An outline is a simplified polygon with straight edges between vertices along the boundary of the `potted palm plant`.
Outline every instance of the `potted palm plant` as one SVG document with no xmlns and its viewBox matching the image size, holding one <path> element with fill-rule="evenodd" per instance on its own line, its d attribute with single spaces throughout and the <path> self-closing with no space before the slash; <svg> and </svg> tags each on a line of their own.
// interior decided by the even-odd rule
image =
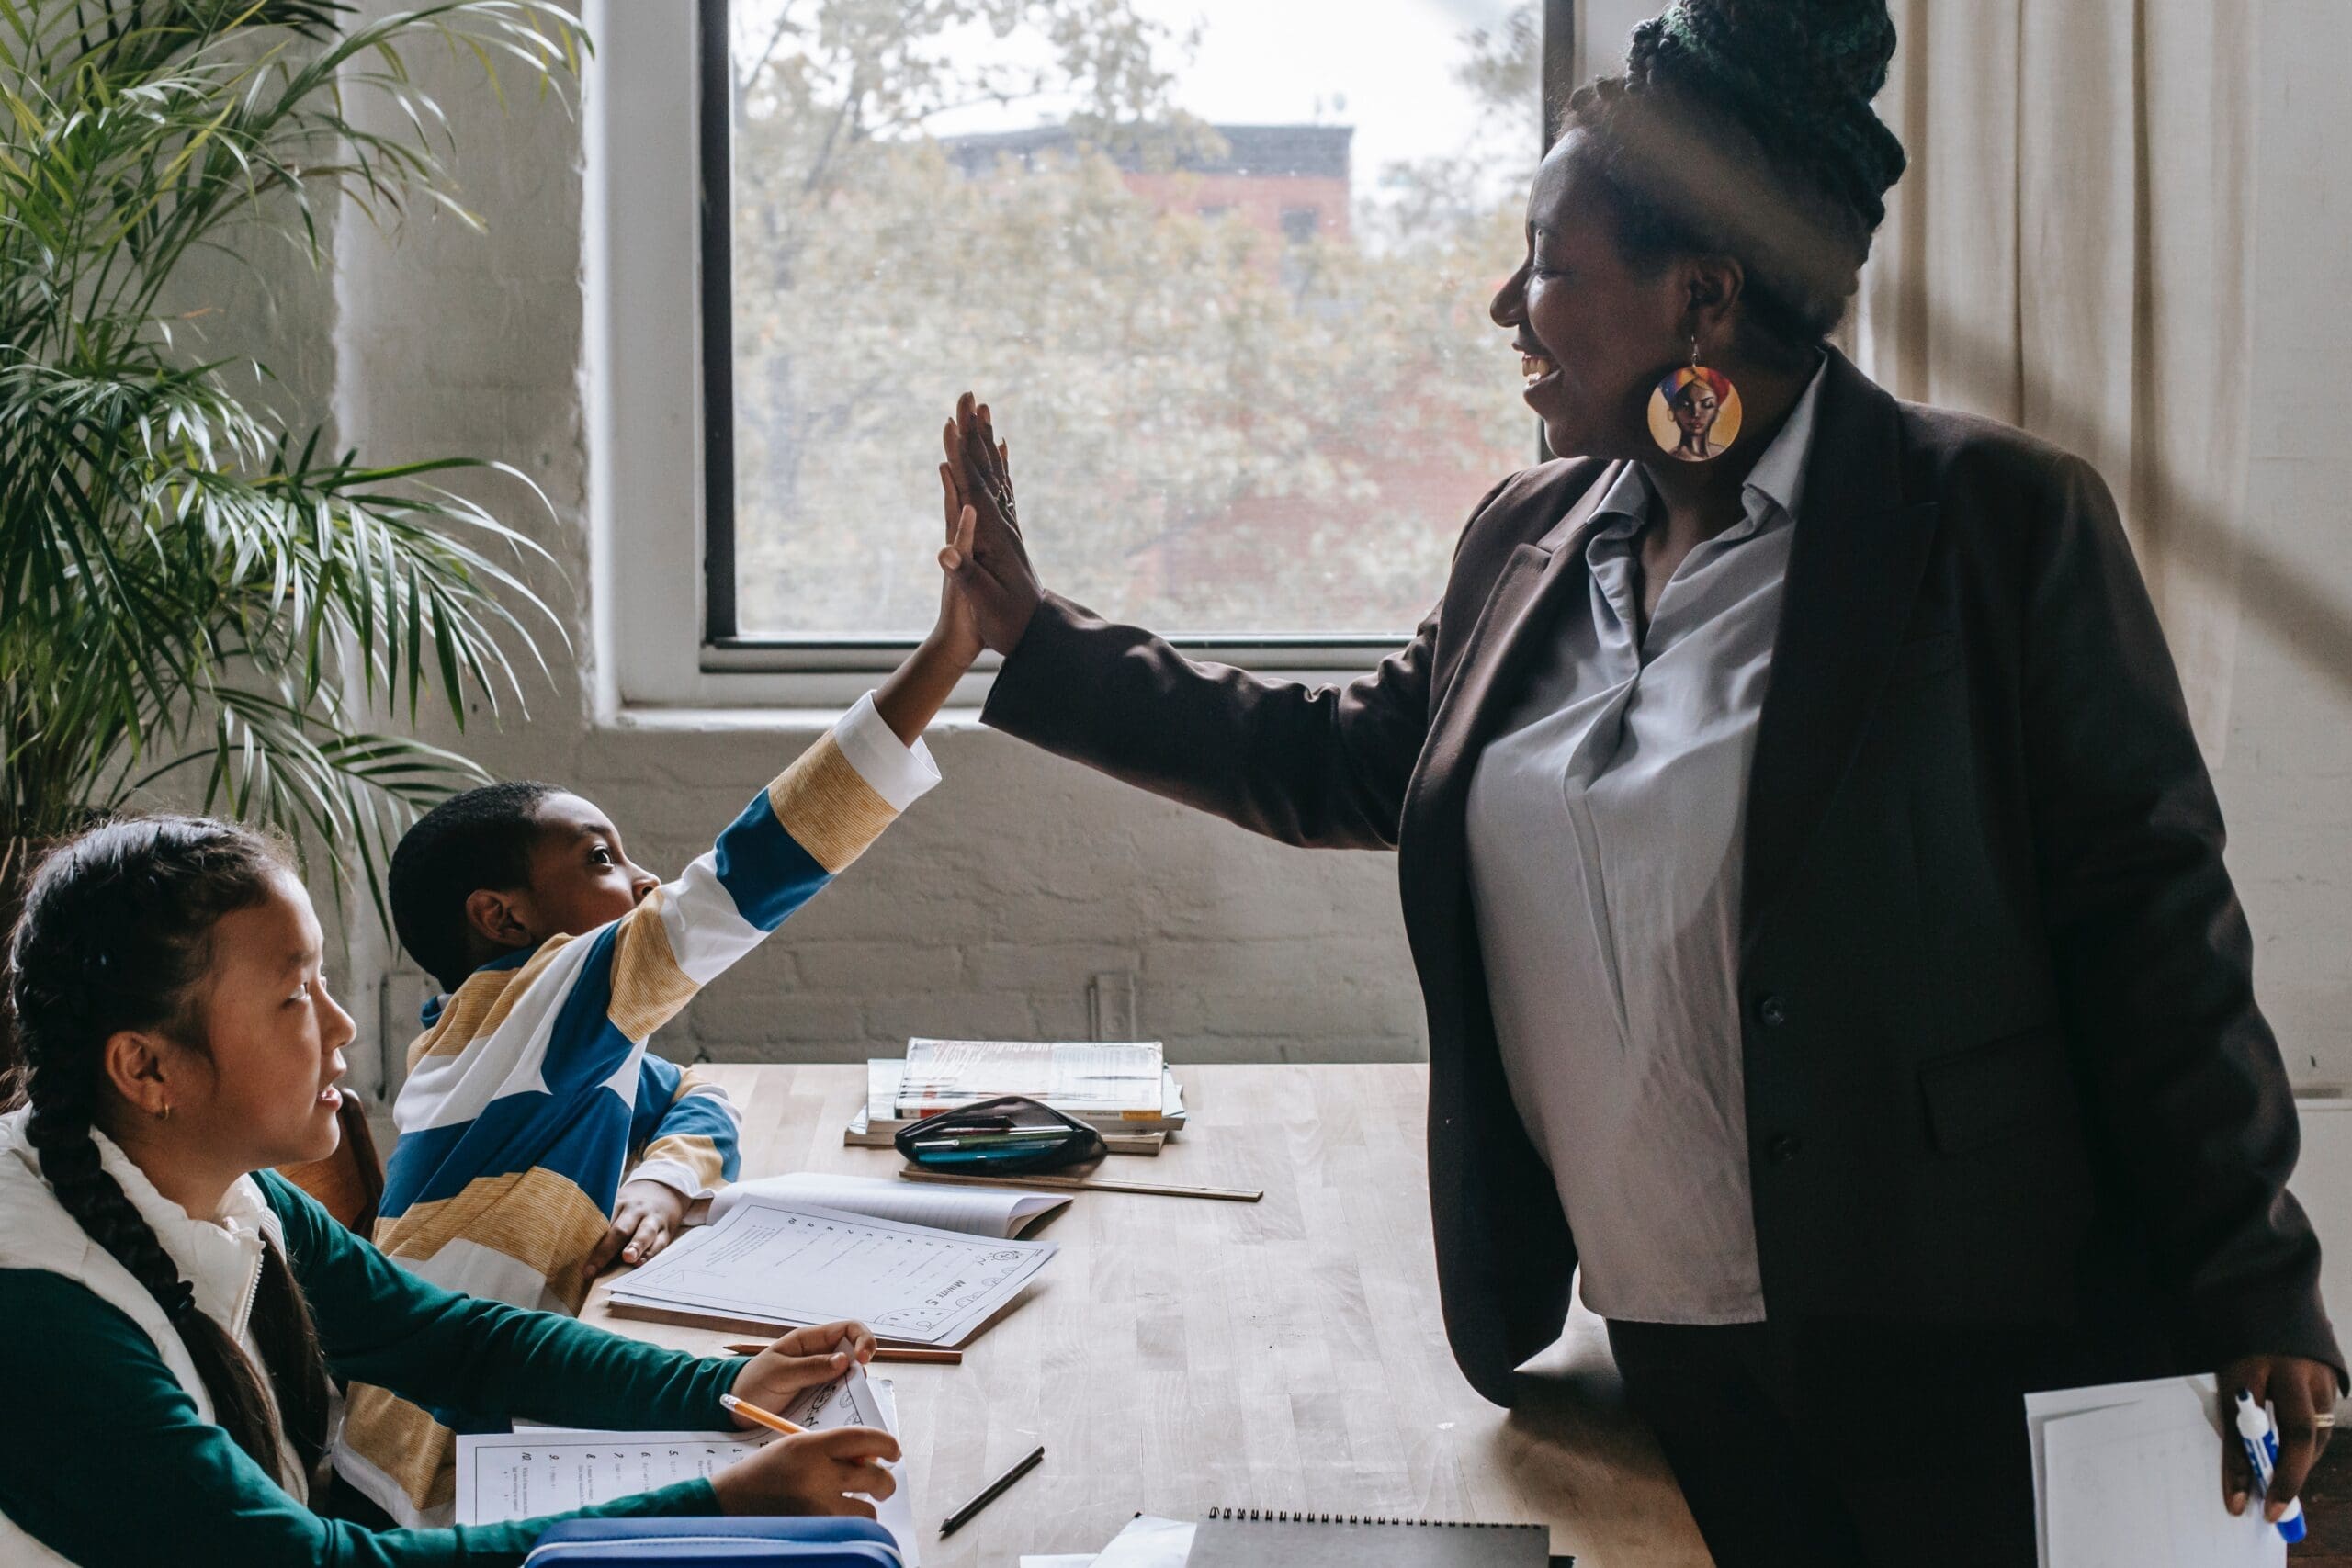
<svg viewBox="0 0 2352 1568">
<path fill-rule="evenodd" d="M 518 671 L 544 665 L 532 627 L 557 625 L 517 575 L 533 543 L 447 484 L 454 470 L 504 467 L 468 456 L 371 465 L 270 407 L 268 365 L 211 360 L 171 299 L 183 264 L 206 252 L 250 261 L 288 237 L 318 265 L 322 215 L 337 201 L 379 220 L 424 202 L 471 223 L 448 178 L 438 112 L 403 57 L 429 45 L 480 62 L 494 91 L 502 70 L 560 96 L 587 47 L 576 21 L 538 0 L 458 0 L 370 20 L 312 0 L 0 0 L 0 906 L 40 842 L 156 791 L 277 828 L 309 852 L 324 847 L 340 874 L 381 897 L 380 866 L 412 813 L 480 771 L 458 754 L 367 723 L 438 702 L 462 725 L 469 695 L 522 697 Z M 386 133 L 356 118 L 369 96 L 390 105 Z"/>
</svg>

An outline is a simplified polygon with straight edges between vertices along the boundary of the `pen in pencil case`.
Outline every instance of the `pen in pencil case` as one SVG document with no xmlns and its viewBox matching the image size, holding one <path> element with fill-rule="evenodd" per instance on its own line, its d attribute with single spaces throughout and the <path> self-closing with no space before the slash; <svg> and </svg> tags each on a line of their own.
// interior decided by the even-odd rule
<svg viewBox="0 0 2352 1568">
<path fill-rule="evenodd" d="M 2267 1500 L 2274 1480 L 2278 1449 L 2275 1429 L 2264 1408 L 2255 1404 L 2249 1391 L 2241 1390 L 2236 1396 L 2236 1428 L 2252 1467 L 2259 1493 Z M 2300 1500 L 2290 1501 L 2275 1525 L 2283 1540 L 2290 1543 L 2301 1540 L 2307 1531 Z"/>
</svg>

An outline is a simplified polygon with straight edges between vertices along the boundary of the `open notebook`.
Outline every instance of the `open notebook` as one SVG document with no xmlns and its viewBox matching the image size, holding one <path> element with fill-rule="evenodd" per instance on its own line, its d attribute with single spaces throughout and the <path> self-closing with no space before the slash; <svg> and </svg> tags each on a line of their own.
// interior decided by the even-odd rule
<svg viewBox="0 0 2352 1568">
<path fill-rule="evenodd" d="M 976 1193 L 940 1187 L 966 1201 L 955 1215 L 976 1228 L 960 1230 L 875 1217 L 827 1206 L 791 1192 L 738 1191 L 710 1224 L 695 1227 L 648 1263 L 615 1281 L 607 1299 L 613 1312 L 671 1314 L 735 1326 L 808 1325 L 843 1320 L 862 1321 L 882 1337 L 927 1346 L 958 1346 L 1014 1299 L 1057 1250 L 1052 1243 L 1005 1238 L 1001 1233 L 1017 1223 L 1009 1209 L 991 1210 L 993 1223 L 983 1224 Z"/>
<path fill-rule="evenodd" d="M 722 1190 L 711 1201 L 708 1217 L 714 1224 L 744 1201 L 779 1201 L 789 1203 L 808 1204 L 876 1219 L 1000 1238 L 1010 1238 L 1069 1201 L 1069 1197 L 995 1188 L 964 1187 L 810 1172 L 798 1172 L 739 1183 Z"/>
</svg>

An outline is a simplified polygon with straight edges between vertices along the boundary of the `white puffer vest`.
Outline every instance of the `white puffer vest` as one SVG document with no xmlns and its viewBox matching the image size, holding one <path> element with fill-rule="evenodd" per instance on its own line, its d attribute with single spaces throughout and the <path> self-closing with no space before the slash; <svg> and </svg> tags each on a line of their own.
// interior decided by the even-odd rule
<svg viewBox="0 0 2352 1568">
<path fill-rule="evenodd" d="M 45 1269 L 74 1280 L 130 1317 L 153 1341 L 164 1361 L 207 1420 L 214 1415 L 209 1395 L 179 1336 L 150 1293 L 60 1206 L 26 1137 L 27 1109 L 0 1115 L 0 1268 Z M 196 1220 L 164 1196 L 105 1134 L 93 1131 L 103 1168 L 117 1180 L 194 1289 L 195 1304 L 233 1337 L 258 1368 L 262 1363 L 247 1325 L 262 1264 L 264 1237 L 284 1252 L 283 1227 L 252 1178 L 242 1178 L 230 1188 L 217 1222 Z M 51 1566 L 68 1562 L 0 1513 L 0 1563 Z M 307 1500 L 308 1483 L 297 1457 L 280 1432 L 278 1480 L 297 1500 Z"/>
</svg>

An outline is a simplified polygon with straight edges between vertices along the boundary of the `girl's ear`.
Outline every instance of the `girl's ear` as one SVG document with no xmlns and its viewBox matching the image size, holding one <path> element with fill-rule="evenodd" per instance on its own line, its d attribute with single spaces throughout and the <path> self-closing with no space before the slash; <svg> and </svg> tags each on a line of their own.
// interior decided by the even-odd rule
<svg viewBox="0 0 2352 1568">
<path fill-rule="evenodd" d="M 168 1114 L 173 1097 L 173 1087 L 166 1055 L 167 1046 L 159 1037 L 146 1031 L 119 1031 L 108 1037 L 102 1050 L 102 1072 L 107 1082 L 131 1111 L 158 1119 Z"/>
</svg>

